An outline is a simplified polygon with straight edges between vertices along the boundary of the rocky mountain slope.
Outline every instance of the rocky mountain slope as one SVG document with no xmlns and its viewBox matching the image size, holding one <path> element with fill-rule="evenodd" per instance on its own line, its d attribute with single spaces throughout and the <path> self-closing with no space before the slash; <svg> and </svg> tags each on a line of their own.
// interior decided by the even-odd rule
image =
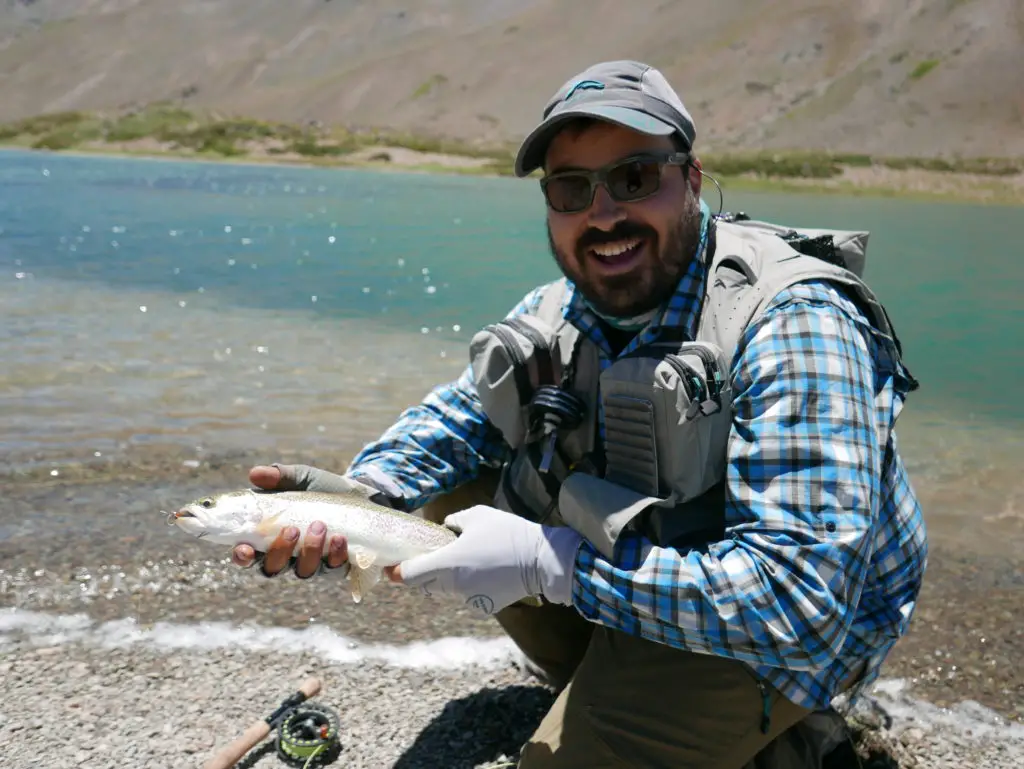
<svg viewBox="0 0 1024 769">
<path fill-rule="evenodd" d="M 107 108 L 164 100 L 267 119 L 381 127 L 481 141 L 516 140 L 531 127 L 548 95 L 574 72 L 599 59 L 635 57 L 661 67 L 694 113 L 702 146 L 719 150 L 741 148 L 818 149 L 879 155 L 1024 156 L 1024 2 L 1020 0 L 861 0 L 857 3 L 813 0 L 632 0 L 628 3 L 601 0 L 313 0 L 0 0 L 0 122 L 50 111 Z"/>
</svg>

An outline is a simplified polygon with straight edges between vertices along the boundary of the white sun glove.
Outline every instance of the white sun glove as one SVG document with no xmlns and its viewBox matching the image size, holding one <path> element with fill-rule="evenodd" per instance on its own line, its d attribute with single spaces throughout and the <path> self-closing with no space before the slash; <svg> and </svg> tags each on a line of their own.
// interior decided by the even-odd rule
<svg viewBox="0 0 1024 769">
<path fill-rule="evenodd" d="M 406 560 L 401 565 L 402 582 L 419 587 L 427 594 L 441 593 L 462 595 L 469 605 L 486 615 L 492 614 L 523 598 L 542 595 L 552 603 L 571 604 L 573 571 L 577 551 L 582 540 L 581 536 L 571 528 L 543 526 L 486 505 L 478 505 L 446 517 L 444 524 L 460 535 L 456 541 L 432 552 Z"/>
</svg>

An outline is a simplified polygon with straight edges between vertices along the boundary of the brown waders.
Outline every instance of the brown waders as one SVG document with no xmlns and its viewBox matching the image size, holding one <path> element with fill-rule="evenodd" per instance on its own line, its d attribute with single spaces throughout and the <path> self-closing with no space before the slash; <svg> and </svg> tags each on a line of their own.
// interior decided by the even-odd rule
<svg viewBox="0 0 1024 769">
<path fill-rule="evenodd" d="M 520 769 L 621 769 L 625 767 L 699 767 L 703 769 L 741 769 L 754 766 L 753 760 L 773 739 L 811 713 L 781 696 L 770 684 L 760 682 L 745 664 L 718 656 L 692 653 L 624 634 L 587 621 L 570 607 L 547 604 L 540 606 L 515 604 L 496 614 L 496 619 L 529 660 L 560 693 L 535 733 L 521 750 Z M 492 502 L 495 477 L 490 475 L 424 507 L 424 516 L 439 522 L 452 511 Z"/>
</svg>

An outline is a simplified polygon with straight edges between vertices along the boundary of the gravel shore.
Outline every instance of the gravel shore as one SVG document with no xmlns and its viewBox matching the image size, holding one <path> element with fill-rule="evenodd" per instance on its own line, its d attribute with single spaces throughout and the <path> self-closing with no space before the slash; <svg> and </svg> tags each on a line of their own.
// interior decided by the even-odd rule
<svg viewBox="0 0 1024 769">
<path fill-rule="evenodd" d="M 113 468 L 62 468 L 59 478 L 42 471 L 2 478 L 5 493 L 0 502 L 0 669 L 6 697 L 0 698 L 0 751 L 5 769 L 194 767 L 270 711 L 308 675 L 321 676 L 325 688 L 317 700 L 335 708 L 341 717 L 342 753 L 334 765 L 352 767 L 493 767 L 512 758 L 549 706 L 553 694 L 528 675 L 495 623 L 470 614 L 451 601 L 429 600 L 398 586 L 383 584 L 360 605 L 353 604 L 342 583 L 262 578 L 231 566 L 224 553 L 163 525 L 158 509 L 211 491 L 240 485 L 249 466 L 266 458 L 241 457 L 190 464 L 166 458 Z M 1018 666 L 1024 647 L 1024 630 L 1017 621 L 1024 571 L 1017 547 L 955 548 L 941 526 L 935 532 L 926 589 L 912 631 L 889 660 L 882 682 L 850 715 L 865 766 L 877 766 L 1005 769 L 1024 766 L 1024 680 Z M 240 766 L 284 767 L 269 742 Z M 328 466 L 344 466 L 339 458 L 306 458 Z"/>
<path fill-rule="evenodd" d="M 125 769 L 196 767 L 243 731 L 251 722 L 268 714 L 310 674 L 320 677 L 325 687 L 314 701 L 332 707 L 340 717 L 341 748 L 336 765 L 349 767 L 454 768 L 493 767 L 513 759 L 552 701 L 553 693 L 530 678 L 510 649 L 497 642 L 474 662 L 459 664 L 454 648 L 422 647 L 417 654 L 392 648 L 386 657 L 349 643 L 350 659 L 340 652 L 286 652 L 286 638 L 274 649 L 246 648 L 239 644 L 202 649 L 187 649 L 187 632 L 161 638 L 141 631 L 131 639 L 117 623 L 65 622 L 63 632 L 38 633 L 52 617 L 0 613 L 0 629 L 19 623 L 38 632 L 6 631 L 0 661 L 6 696 L 0 704 L 0 747 L 6 769 L 64 768 Z M 1018 769 L 1024 762 L 1024 726 L 996 722 L 991 712 L 970 703 L 949 712 L 909 698 L 898 682 L 886 681 L 849 716 L 865 766 L 933 769 Z M 271 737 L 254 750 L 238 766 L 285 767 Z M 858 765 L 848 749 L 829 768 L 850 769 Z"/>
</svg>

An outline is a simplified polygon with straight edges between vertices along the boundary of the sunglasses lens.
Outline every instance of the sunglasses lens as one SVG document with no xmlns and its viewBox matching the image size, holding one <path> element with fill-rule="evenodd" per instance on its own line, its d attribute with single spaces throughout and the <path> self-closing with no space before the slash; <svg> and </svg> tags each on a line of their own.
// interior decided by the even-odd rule
<svg viewBox="0 0 1024 769">
<path fill-rule="evenodd" d="M 573 212 L 585 209 L 591 203 L 591 190 L 590 181 L 585 175 L 566 175 L 548 180 L 543 188 L 549 204 L 557 212 Z"/>
<path fill-rule="evenodd" d="M 639 199 L 650 195 L 658 190 L 660 183 L 660 165 L 657 161 L 635 160 L 616 167 L 610 170 L 607 177 L 608 188 L 613 197 L 619 201 L 626 202 Z"/>
<path fill-rule="evenodd" d="M 612 167 L 602 177 L 612 197 L 619 202 L 629 202 L 642 199 L 657 192 L 660 186 L 662 164 L 656 159 L 633 159 Z M 576 173 L 565 173 L 543 180 L 542 186 L 549 205 L 557 212 L 572 213 L 583 211 L 591 205 L 593 197 L 590 174 Z"/>
</svg>

